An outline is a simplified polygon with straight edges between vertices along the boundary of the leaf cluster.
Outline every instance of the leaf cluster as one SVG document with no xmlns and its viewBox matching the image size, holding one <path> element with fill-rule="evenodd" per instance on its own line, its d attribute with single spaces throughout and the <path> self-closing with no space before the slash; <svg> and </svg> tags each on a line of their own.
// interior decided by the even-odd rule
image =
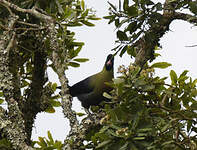
<svg viewBox="0 0 197 150">
<path fill-rule="evenodd" d="M 38 141 L 34 141 L 33 143 L 34 147 L 38 150 L 62 150 L 63 146 L 62 142 L 57 140 L 54 140 L 49 130 L 47 133 L 48 137 L 48 138 L 43 137 L 39 137 L 39 140 Z M 36 145 L 36 144 L 39 146 L 38 148 Z"/>
<path fill-rule="evenodd" d="M 51 47 L 51 43 L 52 39 L 48 35 L 48 27 L 43 20 L 35 16 L 30 13 L 25 13 L 19 12 L 11 8 L 5 7 L 4 5 L 0 5 L 0 33 L 11 29 L 8 29 L 7 25 L 10 20 L 8 20 L 10 13 L 17 14 L 19 18 L 16 23 L 13 30 L 16 31 L 16 41 L 14 47 L 15 50 L 10 54 L 10 68 L 13 75 L 14 73 L 16 80 L 19 79 L 18 83 L 17 88 L 18 93 L 16 93 L 17 99 L 25 98 L 26 100 L 30 97 L 32 90 L 33 86 L 40 87 L 39 92 L 43 89 L 49 89 L 48 95 L 49 103 L 45 111 L 51 113 L 55 111 L 54 107 L 60 107 L 60 102 L 56 100 L 60 97 L 54 93 L 56 88 L 54 88 L 56 85 L 49 82 L 47 75 L 47 70 L 50 66 L 56 72 L 51 57 L 53 51 Z M 79 67 L 81 63 L 88 61 L 88 58 L 77 58 L 78 55 L 82 48 L 84 44 L 83 42 L 79 42 L 75 40 L 75 33 L 70 30 L 74 27 L 85 25 L 88 26 L 93 26 L 95 25 L 88 20 L 98 20 L 101 18 L 97 18 L 93 10 L 86 7 L 84 0 L 41 0 L 37 1 L 33 0 L 27 0 L 23 1 L 19 0 L 15 0 L 11 2 L 20 8 L 27 9 L 35 9 L 44 14 L 51 16 L 54 20 L 56 25 L 57 33 L 57 40 L 59 47 L 58 53 L 61 58 L 61 62 L 64 66 L 65 70 L 69 67 Z M 3 92 L 2 94 L 0 104 L 4 102 Z M 38 92 L 34 93 L 34 97 L 38 97 Z"/>
<path fill-rule="evenodd" d="M 119 0 L 119 2 L 118 6 L 117 6 L 112 3 L 108 2 L 109 4 L 109 15 L 104 17 L 105 19 L 109 20 L 108 24 L 114 23 L 115 26 L 117 30 L 116 34 L 117 36 L 117 40 L 118 46 L 113 49 L 117 51 L 117 53 L 120 52 L 120 56 L 122 56 L 126 51 L 131 57 L 135 57 L 136 55 L 135 49 L 136 45 L 134 43 L 144 36 L 147 42 L 151 45 L 160 47 L 159 40 L 156 38 L 160 37 L 160 35 L 164 34 L 160 31 L 161 33 L 154 32 L 155 29 L 157 29 L 163 25 L 165 21 L 163 13 L 166 10 L 164 10 L 165 5 L 160 2 L 149 0 Z M 173 7 L 167 8 L 169 12 L 170 11 L 177 11 L 177 12 L 181 11 L 186 10 L 191 12 L 193 16 L 196 16 L 197 12 L 197 5 L 196 1 L 184 0 L 169 0 L 168 5 Z M 194 18 L 190 17 L 191 21 Z"/>
<path fill-rule="evenodd" d="M 161 78 L 154 75 L 154 67 L 163 69 L 170 65 L 164 62 L 155 64 L 142 70 L 138 67 L 130 65 L 127 69 L 123 66 L 119 68 L 119 72 L 122 74 L 119 78 L 115 79 L 112 85 L 114 89 L 108 98 L 111 98 L 111 103 L 105 105 L 106 116 L 101 121 L 101 127 L 95 131 L 91 132 L 91 136 L 88 134 L 89 147 L 91 145 L 97 149 L 113 150 L 117 149 L 126 150 L 130 149 L 135 150 L 159 150 L 174 149 L 178 150 L 185 149 L 197 149 L 196 125 L 197 121 L 196 120 L 197 114 L 196 109 L 196 99 L 197 95 L 196 80 L 193 80 L 187 76 L 187 71 L 185 71 L 178 77 L 173 70 L 170 72 L 171 84 L 166 84 L 166 78 Z"/>
</svg>

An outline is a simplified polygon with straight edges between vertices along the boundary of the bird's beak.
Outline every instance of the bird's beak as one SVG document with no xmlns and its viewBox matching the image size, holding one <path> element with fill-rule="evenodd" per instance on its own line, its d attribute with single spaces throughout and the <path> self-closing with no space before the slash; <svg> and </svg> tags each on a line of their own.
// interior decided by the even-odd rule
<svg viewBox="0 0 197 150">
<path fill-rule="evenodd" d="M 111 58 L 108 62 L 107 60 L 107 64 L 108 66 L 112 65 L 112 63 Z"/>
</svg>

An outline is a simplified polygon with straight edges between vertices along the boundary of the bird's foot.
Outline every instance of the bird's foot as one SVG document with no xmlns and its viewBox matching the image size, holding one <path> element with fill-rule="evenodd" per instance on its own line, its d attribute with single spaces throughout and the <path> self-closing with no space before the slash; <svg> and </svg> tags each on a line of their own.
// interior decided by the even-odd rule
<svg viewBox="0 0 197 150">
<path fill-rule="evenodd" d="M 94 121 L 94 117 L 93 116 L 94 114 L 89 111 L 90 110 L 85 108 L 85 112 L 86 112 L 88 116 L 86 117 L 88 118 L 92 121 Z"/>
</svg>

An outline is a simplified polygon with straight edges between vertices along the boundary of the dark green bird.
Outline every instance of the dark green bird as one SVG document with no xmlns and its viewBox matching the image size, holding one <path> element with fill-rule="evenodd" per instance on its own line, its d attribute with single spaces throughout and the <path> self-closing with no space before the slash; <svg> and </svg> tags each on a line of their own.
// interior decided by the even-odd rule
<svg viewBox="0 0 197 150">
<path fill-rule="evenodd" d="M 84 108 L 89 109 L 90 106 L 94 105 L 98 105 L 103 101 L 108 101 L 110 100 L 103 96 L 104 91 L 105 92 L 109 92 L 113 89 L 107 85 L 106 82 L 110 82 L 114 76 L 113 70 L 114 62 L 114 56 L 111 54 L 110 53 L 107 57 L 105 64 L 102 70 L 102 71 L 87 78 L 75 84 L 69 88 L 70 93 L 72 97 L 77 97 L 81 103 Z"/>
</svg>

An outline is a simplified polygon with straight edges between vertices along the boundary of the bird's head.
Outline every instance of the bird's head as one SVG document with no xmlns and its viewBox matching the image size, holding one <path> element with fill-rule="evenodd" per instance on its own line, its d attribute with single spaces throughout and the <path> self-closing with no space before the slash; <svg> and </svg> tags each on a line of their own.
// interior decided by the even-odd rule
<svg viewBox="0 0 197 150">
<path fill-rule="evenodd" d="M 110 53 L 107 57 L 105 64 L 105 67 L 107 71 L 113 70 L 114 62 L 114 56 L 111 54 Z"/>
</svg>

